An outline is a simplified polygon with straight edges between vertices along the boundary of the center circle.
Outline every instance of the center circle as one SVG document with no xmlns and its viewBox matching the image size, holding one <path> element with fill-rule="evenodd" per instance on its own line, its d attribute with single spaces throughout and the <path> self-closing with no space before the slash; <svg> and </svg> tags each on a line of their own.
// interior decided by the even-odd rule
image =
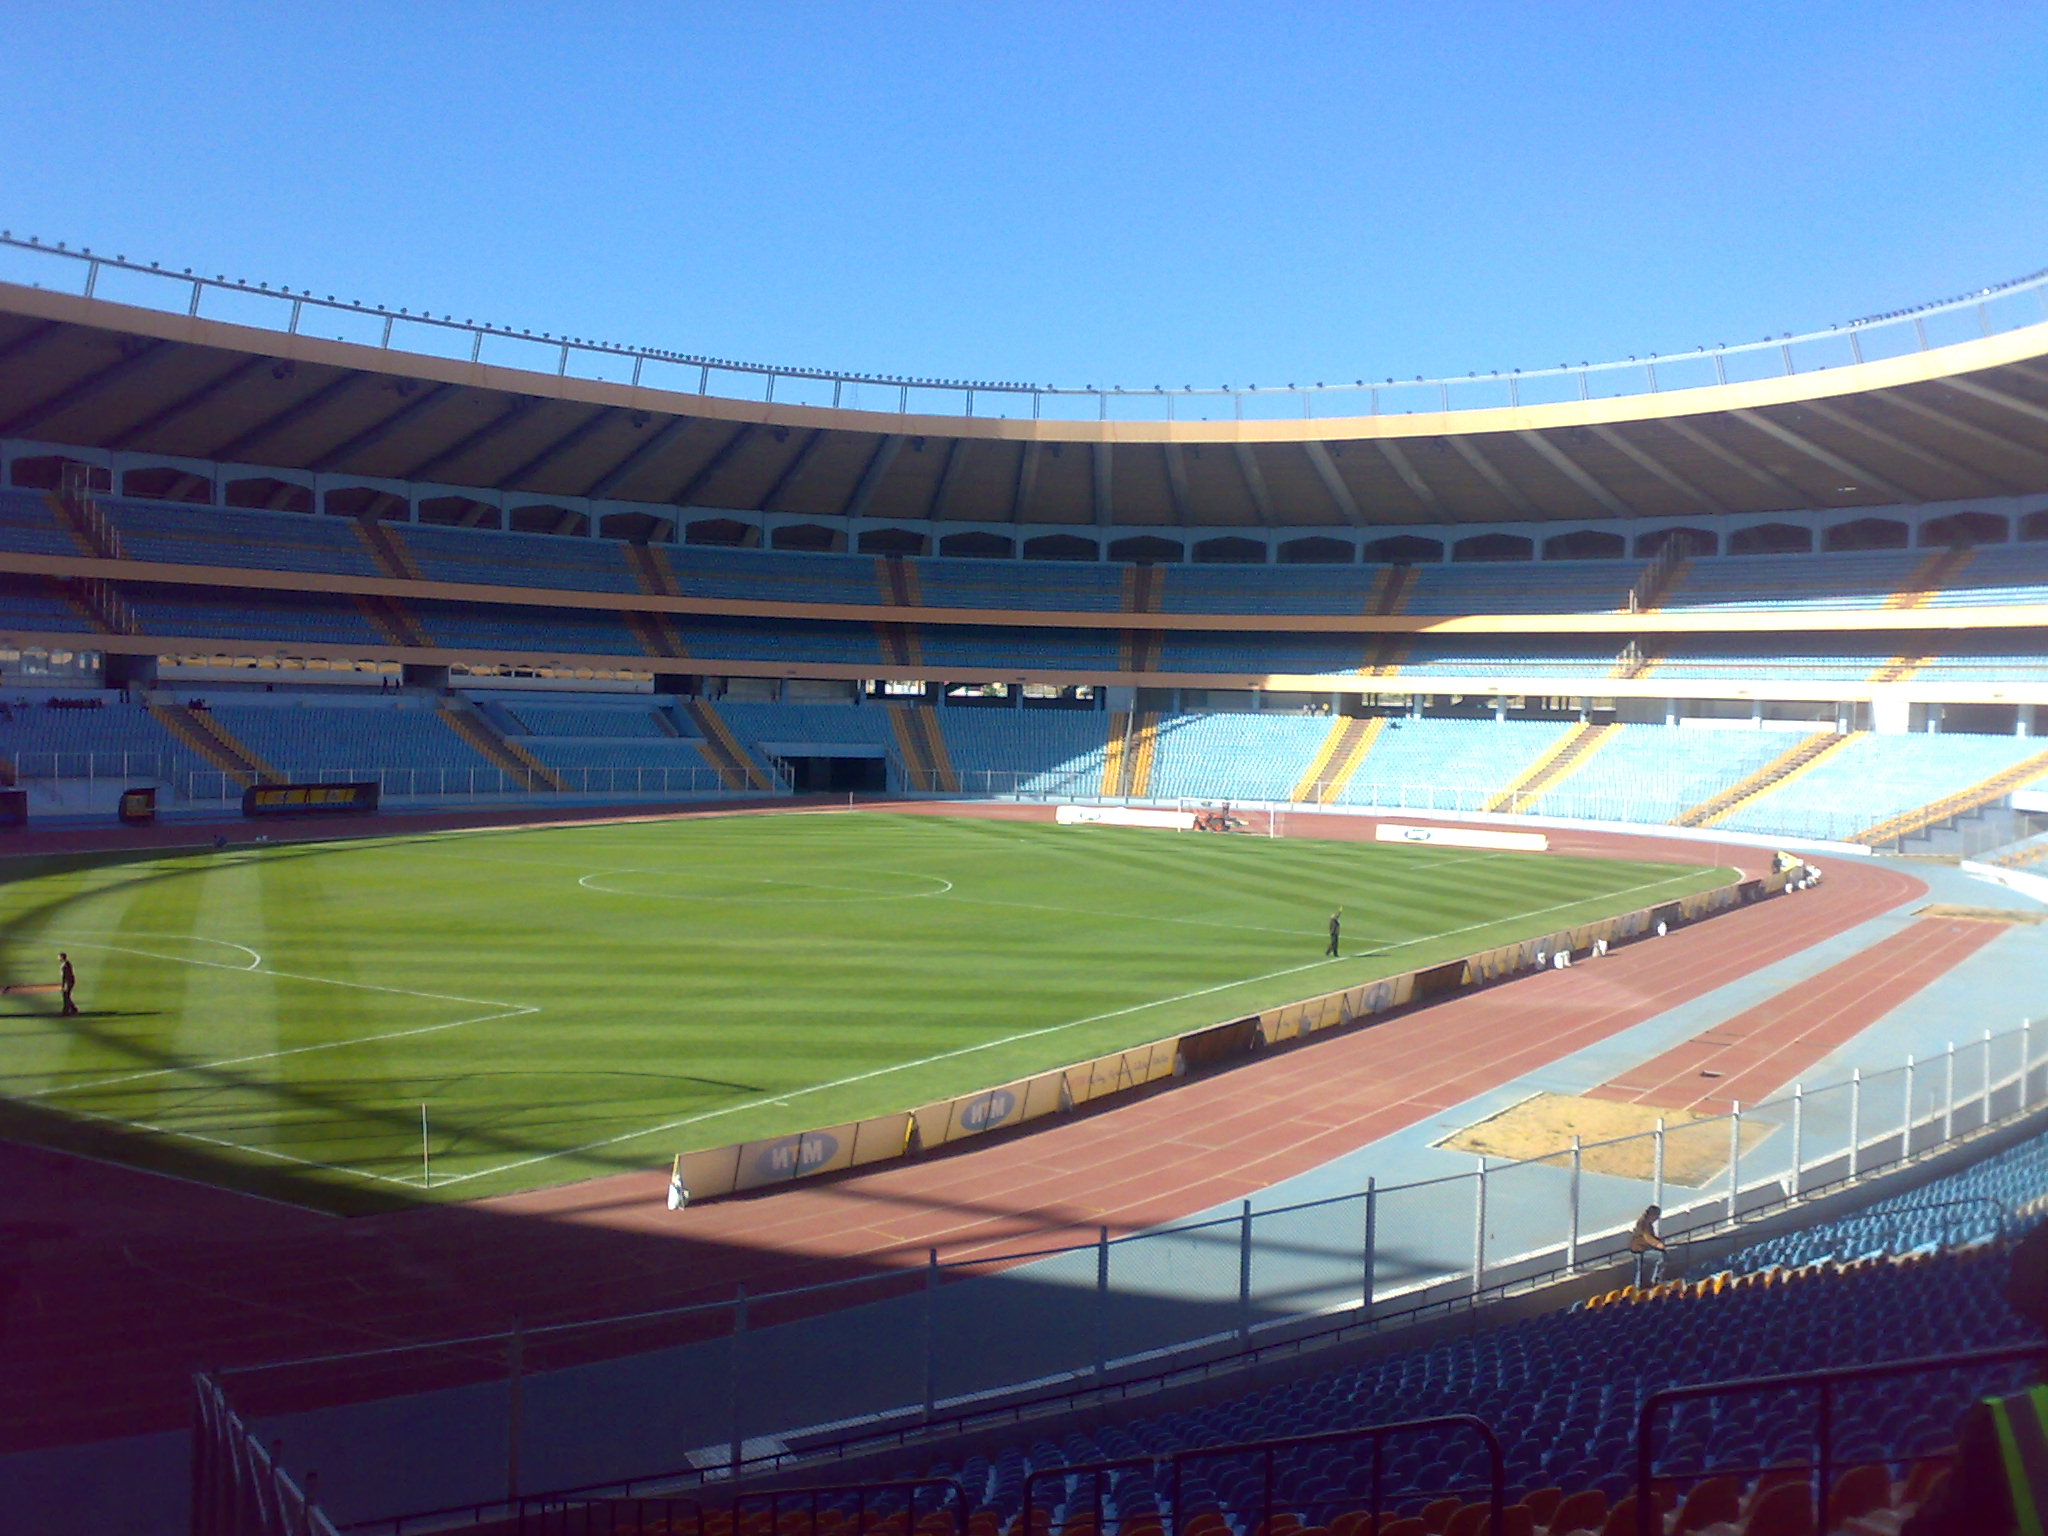
<svg viewBox="0 0 2048 1536">
<path fill-rule="evenodd" d="M 592 872 L 576 882 L 585 889 L 627 897 L 686 901 L 802 904 L 912 899 L 942 895 L 952 889 L 952 882 L 935 876 L 888 870 L 818 871 L 803 875 L 749 876 L 688 870 L 631 869 Z"/>
</svg>

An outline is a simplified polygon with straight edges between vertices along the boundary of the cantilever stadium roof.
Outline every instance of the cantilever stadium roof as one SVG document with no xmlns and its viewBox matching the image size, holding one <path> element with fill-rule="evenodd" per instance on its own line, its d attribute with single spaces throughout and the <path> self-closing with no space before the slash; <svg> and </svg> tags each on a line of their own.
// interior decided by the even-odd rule
<svg viewBox="0 0 2048 1536">
<path fill-rule="evenodd" d="M 1613 398 L 1389 415 L 1267 420 L 1037 420 L 833 408 L 677 392 L 326 340 L 21 286 L 0 285 L 0 436 L 197 460 L 470 487 L 530 495 L 871 519 L 1175 528 L 1342 527 L 1667 517 L 1938 503 L 2048 491 L 2048 323 L 1821 371 Z"/>
</svg>

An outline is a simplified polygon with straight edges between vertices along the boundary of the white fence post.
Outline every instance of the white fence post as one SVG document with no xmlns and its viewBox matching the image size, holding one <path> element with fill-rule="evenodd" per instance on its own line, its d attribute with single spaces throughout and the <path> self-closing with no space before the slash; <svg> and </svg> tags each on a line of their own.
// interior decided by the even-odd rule
<svg viewBox="0 0 2048 1536">
<path fill-rule="evenodd" d="M 1945 1058 L 1945 1076 L 1944 1105 L 1942 1121 L 1942 1141 L 1945 1145 L 1953 1136 L 1953 1123 L 1955 1100 L 1955 1045 L 1952 1040 L 1947 1046 Z"/>
<path fill-rule="evenodd" d="M 1852 1070 L 1848 1146 L 1848 1176 L 1853 1179 L 1857 1176 L 1859 1171 L 1861 1136 L 1860 1118 L 1861 1100 L 1861 1072 L 1859 1067 Z"/>
<path fill-rule="evenodd" d="M 1731 1224 L 1737 1219 L 1740 1184 L 1742 1109 L 1741 1102 L 1735 1100 L 1730 1119 L 1730 1136 L 1728 1218 Z"/>
<path fill-rule="evenodd" d="M 1251 1200 L 1247 1198 L 1241 1202 L 1240 1229 L 1239 1284 L 1239 1341 L 1248 1343 L 1251 1331 L 1252 1255 L 1253 1220 Z"/>
<path fill-rule="evenodd" d="M 1656 1119 L 1653 1137 L 1653 1186 L 1652 1203 L 1662 1208 L 1664 1201 L 1666 1138 L 1666 1126 L 1664 1118 L 1660 1116 Z"/>
<path fill-rule="evenodd" d="M 1475 1194 L 1475 1216 L 1472 1294 L 1476 1297 L 1482 1292 L 1485 1263 L 1485 1232 L 1487 1189 L 1487 1159 L 1482 1155 L 1478 1161 Z"/>
<path fill-rule="evenodd" d="M 1377 1191 L 1375 1178 L 1368 1176 L 1364 1197 L 1364 1246 L 1362 1284 L 1362 1310 L 1364 1316 L 1369 1317 L 1373 1303 L 1375 1282 Z"/>
<path fill-rule="evenodd" d="M 1566 1264 L 1567 1274 L 1575 1274 L 1578 1267 L 1578 1254 L 1581 1232 L 1582 1136 L 1575 1133 L 1572 1138 L 1570 1173 L 1570 1201 Z"/>
<path fill-rule="evenodd" d="M 1912 1137 L 1915 1126 L 1914 1106 L 1915 1102 L 1916 1070 L 1915 1057 L 1910 1054 L 1906 1057 L 1904 1071 L 1904 1106 L 1902 1118 L 1902 1161 L 1910 1158 L 1912 1151 Z"/>
<path fill-rule="evenodd" d="M 1795 1199 L 1799 1196 L 1803 1166 L 1803 1083 L 1795 1082 L 1792 1095 L 1791 1147 L 1791 1164 L 1788 1182 L 1788 1196 Z"/>
<path fill-rule="evenodd" d="M 1979 1129 L 1989 1128 L 1992 1118 L 1992 1031 L 1988 1028 L 1983 1031 L 1982 1042 L 1981 1105 Z"/>
</svg>

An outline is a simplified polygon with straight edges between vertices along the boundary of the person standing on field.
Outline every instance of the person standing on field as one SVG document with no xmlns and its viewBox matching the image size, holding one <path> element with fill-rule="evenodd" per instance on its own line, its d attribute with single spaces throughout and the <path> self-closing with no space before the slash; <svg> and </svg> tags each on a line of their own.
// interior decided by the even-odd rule
<svg viewBox="0 0 2048 1536">
<path fill-rule="evenodd" d="M 60 952 L 60 979 L 62 998 L 62 1016 L 76 1016 L 79 1012 L 73 996 L 76 983 L 76 974 L 67 952 Z"/>
<path fill-rule="evenodd" d="M 1328 923 L 1328 946 L 1326 950 L 1326 957 L 1338 957 L 1340 953 L 1341 923 L 1342 909 L 1340 908 L 1332 913 Z"/>
</svg>

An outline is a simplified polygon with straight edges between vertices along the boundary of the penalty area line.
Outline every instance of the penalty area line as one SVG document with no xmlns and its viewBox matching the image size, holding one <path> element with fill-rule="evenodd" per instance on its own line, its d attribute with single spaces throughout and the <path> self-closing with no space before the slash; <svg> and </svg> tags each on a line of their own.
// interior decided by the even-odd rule
<svg viewBox="0 0 2048 1536">
<path fill-rule="evenodd" d="M 70 1108 L 64 1113 L 105 1124 L 139 1130 L 174 1139 L 188 1141 L 299 1166 L 361 1178 L 411 1189 L 420 1188 L 418 1180 L 376 1173 L 366 1169 L 331 1163 L 234 1141 L 200 1132 L 181 1130 L 153 1122 L 131 1119 L 93 1110 Z M 0 1098 L 23 1102 L 18 1096 L 0 1094 Z M 144 1172 L 156 1174 L 159 1170 L 144 1168 Z M 289 1205 L 293 1203 L 273 1200 L 272 1203 Z M 213 1188 L 233 1188 L 229 1186 L 209 1185 Z"/>
<path fill-rule="evenodd" d="M 280 978 L 431 1000 L 459 1002 L 488 1007 L 492 1012 L 434 1024 L 354 1036 L 295 1047 L 122 1074 L 39 1089 L 29 1094 L 7 1095 L 22 1101 L 47 1098 L 159 1078 L 212 1071 L 251 1063 L 435 1033 L 469 1025 L 542 1013 L 539 1005 L 522 1005 L 336 978 L 320 977 L 261 968 L 259 955 L 250 965 L 233 965 L 91 941 L 71 940 L 72 947 L 111 951 L 240 974 Z M 228 941 L 200 940 L 222 944 L 255 956 L 255 951 Z M 324 1163 L 308 1164 L 338 1171 L 354 1171 Z M 146 1124 L 105 1117 L 126 1124 Z M 92 1113 L 72 1108 L 72 1113 Z"/>
</svg>

